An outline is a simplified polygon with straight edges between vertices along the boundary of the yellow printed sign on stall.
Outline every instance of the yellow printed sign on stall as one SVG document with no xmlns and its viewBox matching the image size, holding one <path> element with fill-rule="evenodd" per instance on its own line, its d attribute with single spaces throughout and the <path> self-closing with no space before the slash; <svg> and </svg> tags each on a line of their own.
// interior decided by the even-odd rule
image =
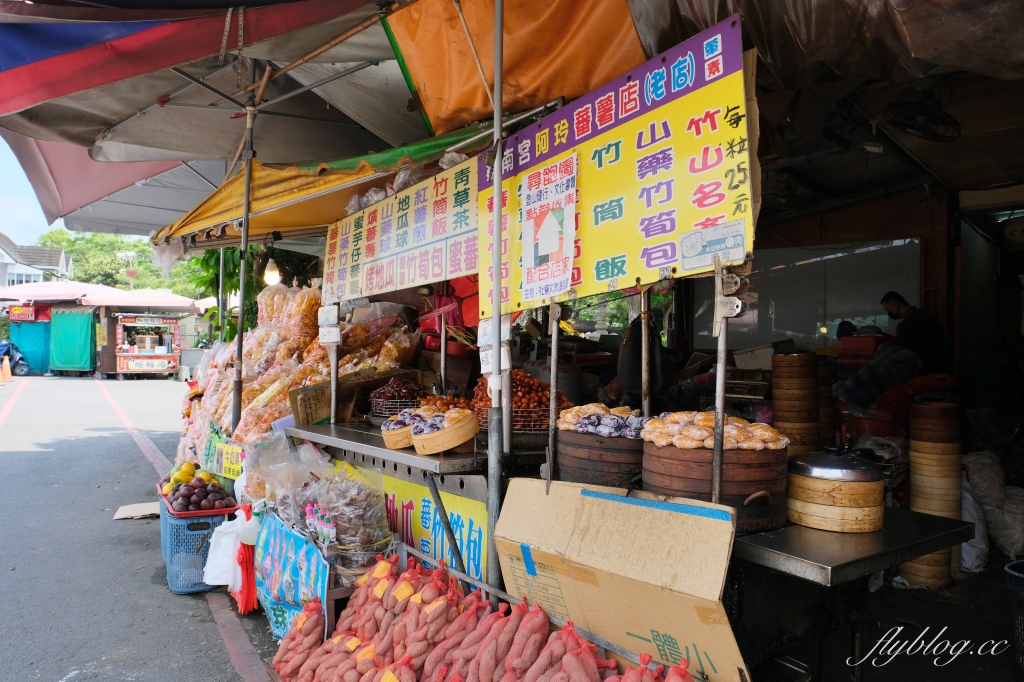
<svg viewBox="0 0 1024 682">
<path fill-rule="evenodd" d="M 435 175 L 339 221 L 329 229 L 325 257 L 323 301 L 327 304 L 431 283 L 477 273 L 477 193 L 476 160 L 469 160 Z"/>
<path fill-rule="evenodd" d="M 524 279 L 523 225 L 528 209 L 523 199 L 550 168 L 576 153 L 579 162 L 571 291 L 555 300 L 586 296 L 711 271 L 716 254 L 726 264 L 741 264 L 754 247 L 753 199 L 740 24 L 737 15 L 695 36 L 601 88 L 573 102 L 508 139 L 502 157 L 503 190 L 502 251 L 502 313 L 533 307 L 523 295 Z M 480 185 L 480 317 L 490 317 L 492 296 L 493 182 L 483 154 L 478 158 Z"/>
<path fill-rule="evenodd" d="M 434 505 L 429 489 L 425 486 L 384 475 L 382 476 L 387 518 L 391 529 L 406 544 L 437 560 L 443 560 L 448 566 L 453 564 L 451 551 L 437 510 Z M 486 580 L 487 515 L 485 503 L 441 491 L 440 495 L 447 512 L 462 557 L 469 575 L 480 580 Z"/>
</svg>

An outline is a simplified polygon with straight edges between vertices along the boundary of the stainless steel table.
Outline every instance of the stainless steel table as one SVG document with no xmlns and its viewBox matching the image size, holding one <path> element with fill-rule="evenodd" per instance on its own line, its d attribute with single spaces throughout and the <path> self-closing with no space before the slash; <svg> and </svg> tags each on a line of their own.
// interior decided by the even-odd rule
<svg viewBox="0 0 1024 682">
<path fill-rule="evenodd" d="M 368 425 L 324 425 L 285 428 L 285 434 L 291 437 L 308 440 L 312 442 L 353 452 L 368 457 L 440 475 L 480 471 L 486 469 L 486 452 L 451 455 L 418 455 L 413 448 L 393 450 L 386 447 L 379 428 Z"/>
<path fill-rule="evenodd" d="M 736 537 L 732 556 L 825 586 L 838 585 L 906 561 L 971 540 L 975 536 L 973 523 L 894 508 L 885 508 L 883 530 L 871 533 L 842 533 L 819 530 L 797 525 L 790 525 L 778 530 Z"/>
</svg>

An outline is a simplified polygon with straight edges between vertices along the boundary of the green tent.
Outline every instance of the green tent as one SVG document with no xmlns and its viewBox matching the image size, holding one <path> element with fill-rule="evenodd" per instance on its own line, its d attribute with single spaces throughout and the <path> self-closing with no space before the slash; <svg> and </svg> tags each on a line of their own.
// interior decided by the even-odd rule
<svg viewBox="0 0 1024 682">
<path fill-rule="evenodd" d="M 11 342 L 15 344 L 26 360 L 32 372 L 43 374 L 49 371 L 50 341 L 50 322 L 11 322 Z"/>
<path fill-rule="evenodd" d="M 94 369 L 95 351 L 95 332 L 93 307 L 58 308 L 54 307 L 51 313 L 51 322 L 49 367 L 50 371 L 60 370 L 67 371 L 90 371 Z"/>
</svg>

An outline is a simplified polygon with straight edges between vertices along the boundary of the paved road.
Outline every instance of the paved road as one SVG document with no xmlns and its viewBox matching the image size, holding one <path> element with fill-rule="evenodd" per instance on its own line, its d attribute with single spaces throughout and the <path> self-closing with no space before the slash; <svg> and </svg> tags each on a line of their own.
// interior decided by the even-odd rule
<svg viewBox="0 0 1024 682">
<path fill-rule="evenodd" d="M 123 409 L 124 416 L 172 462 L 177 445 L 184 384 L 168 380 L 108 381 L 85 379 L 31 377 L 0 386 L 0 619 L 4 636 L 0 638 L 0 681 L 44 680 L 58 682 L 105 680 L 233 682 L 244 679 L 236 671 L 205 595 L 176 596 L 167 589 L 158 521 L 112 521 L 118 506 L 154 500 L 157 476 L 102 389 Z M 246 628 L 264 651 L 269 648 L 262 616 L 246 618 Z M 21 390 L 4 420 L 4 406 Z"/>
</svg>

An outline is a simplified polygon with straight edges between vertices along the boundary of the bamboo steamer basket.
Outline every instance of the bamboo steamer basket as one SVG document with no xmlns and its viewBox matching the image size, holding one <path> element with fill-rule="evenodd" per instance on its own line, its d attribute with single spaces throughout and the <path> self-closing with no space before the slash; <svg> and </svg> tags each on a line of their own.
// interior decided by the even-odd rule
<svg viewBox="0 0 1024 682">
<path fill-rule="evenodd" d="M 917 452 L 923 454 L 950 455 L 961 454 L 962 450 L 961 442 L 959 440 L 955 442 L 950 443 L 932 442 L 922 441 L 910 438 L 910 451 Z"/>
<path fill-rule="evenodd" d="M 796 524 L 812 528 L 836 532 L 853 533 L 860 533 L 875 532 L 883 528 L 883 519 L 862 521 L 850 520 L 839 520 L 809 515 L 790 508 L 787 514 L 788 520 Z"/>
<path fill-rule="evenodd" d="M 939 466 L 960 466 L 962 462 L 962 458 L 960 454 L 955 454 L 949 455 L 945 454 L 935 455 L 937 454 L 919 453 L 912 450 L 909 453 L 909 458 L 912 465 L 915 463 L 926 465 Z"/>
<path fill-rule="evenodd" d="M 772 380 L 772 384 L 773 390 L 777 389 L 786 390 L 798 390 L 807 391 L 811 393 L 816 393 L 819 387 L 817 377 L 812 374 L 805 375 L 795 371 L 784 371 L 777 374 L 773 373 Z"/>
<path fill-rule="evenodd" d="M 920 476 L 927 476 L 935 478 L 950 478 L 959 481 L 961 474 L 961 467 L 959 463 L 951 465 L 930 465 L 911 462 L 910 471 Z"/>
<path fill-rule="evenodd" d="M 943 566 L 948 565 L 952 555 L 951 548 L 948 548 L 929 554 L 919 557 L 907 563 L 923 566 Z"/>
<path fill-rule="evenodd" d="M 782 527 L 786 521 L 787 450 L 737 450 L 723 451 L 721 503 L 736 508 L 737 532 L 759 532 Z M 709 449 L 682 449 L 671 446 L 660 447 L 647 441 L 643 447 L 643 490 L 657 494 L 710 501 L 713 451 Z"/>
<path fill-rule="evenodd" d="M 960 476 L 952 477 L 937 477 L 916 473 L 912 469 L 910 473 L 911 491 L 917 486 L 935 490 L 943 490 L 960 492 L 962 483 Z"/>
<path fill-rule="evenodd" d="M 797 410 L 784 409 L 774 408 L 774 418 L 775 422 L 806 424 L 814 425 L 816 431 L 820 430 L 820 414 L 817 409 Z"/>
<path fill-rule="evenodd" d="M 955 432 L 931 431 L 914 430 L 913 426 L 911 426 L 911 435 L 915 441 L 919 441 L 944 444 L 960 444 L 962 437 L 959 429 Z"/>
<path fill-rule="evenodd" d="M 817 421 L 807 422 L 790 422 L 783 420 L 775 420 L 773 426 L 781 434 L 785 436 L 790 436 L 795 433 L 800 433 L 811 434 L 816 433 L 821 429 Z"/>
<path fill-rule="evenodd" d="M 952 579 L 951 575 L 938 578 L 923 577 L 911 572 L 905 568 L 908 564 L 900 564 L 898 568 L 899 575 L 913 585 L 923 587 L 933 590 L 945 588 L 952 584 Z"/>
<path fill-rule="evenodd" d="M 960 420 L 934 419 L 911 418 L 908 422 L 912 430 L 917 429 L 925 431 L 930 431 L 945 432 L 945 431 L 961 433 L 961 425 Z"/>
<path fill-rule="evenodd" d="M 957 420 L 961 417 L 962 412 L 962 408 L 959 404 L 953 403 L 929 402 L 922 403 L 909 403 L 909 414 L 911 418 L 928 419 Z"/>
<path fill-rule="evenodd" d="M 821 504 L 802 501 L 790 496 L 788 501 L 789 509 L 806 515 L 831 519 L 839 521 L 878 521 L 878 529 L 881 529 L 881 521 L 883 514 L 883 506 L 879 504 L 863 507 L 836 506 L 829 504 Z"/>
<path fill-rule="evenodd" d="M 782 389 L 773 387 L 772 398 L 773 396 L 773 403 L 796 400 L 797 401 L 818 401 L 818 395 L 816 391 L 812 389 Z"/>
<path fill-rule="evenodd" d="M 777 353 L 772 355 L 772 365 L 773 369 L 787 367 L 796 367 L 807 368 L 813 372 L 816 372 L 817 359 L 816 355 L 808 352 L 800 353 Z"/>
<path fill-rule="evenodd" d="M 564 481 L 625 488 L 638 488 L 634 480 L 641 475 L 645 441 L 618 437 L 609 438 L 593 434 L 585 434 L 559 430 L 558 434 L 557 451 L 558 478 Z"/>
<path fill-rule="evenodd" d="M 951 500 L 935 499 L 912 493 L 910 500 L 910 507 L 912 511 L 918 511 L 931 514 L 936 513 L 961 513 L 961 509 L 962 499 Z"/>
<path fill-rule="evenodd" d="M 869 507 L 882 505 L 884 501 L 884 491 L 873 491 L 867 494 L 815 491 L 794 485 L 790 477 L 787 494 L 790 500 L 797 500 L 805 502 L 836 507 Z"/>
<path fill-rule="evenodd" d="M 787 448 L 790 455 L 805 454 L 818 451 L 820 446 L 814 445 L 795 445 L 791 443 Z"/>
<path fill-rule="evenodd" d="M 406 448 L 413 446 L 413 439 L 412 432 L 413 426 L 409 426 L 401 429 L 389 431 L 380 431 L 386 447 L 394 450 Z"/>
<path fill-rule="evenodd" d="M 421 455 L 428 455 L 437 454 L 456 447 L 470 440 L 480 431 L 479 424 L 475 415 L 471 416 L 449 427 L 433 433 L 421 435 L 412 435 L 412 441 L 417 453 Z"/>
<path fill-rule="evenodd" d="M 823 530 L 858 533 L 882 530 L 884 519 L 884 481 L 880 469 L 872 463 L 854 456 L 840 454 L 834 447 L 822 452 L 814 452 L 790 458 L 789 463 L 787 515 L 790 522 Z"/>
<path fill-rule="evenodd" d="M 803 434 L 799 433 L 792 433 L 787 436 L 790 440 L 790 445 L 804 446 L 816 448 L 820 447 L 821 436 L 819 430 L 816 430 L 812 433 Z"/>
<path fill-rule="evenodd" d="M 962 500 L 962 492 L 959 490 L 953 490 L 949 489 L 945 490 L 928 488 L 921 486 L 912 486 L 911 493 L 911 499 L 922 500 L 938 500 L 947 501 Z"/>
</svg>

